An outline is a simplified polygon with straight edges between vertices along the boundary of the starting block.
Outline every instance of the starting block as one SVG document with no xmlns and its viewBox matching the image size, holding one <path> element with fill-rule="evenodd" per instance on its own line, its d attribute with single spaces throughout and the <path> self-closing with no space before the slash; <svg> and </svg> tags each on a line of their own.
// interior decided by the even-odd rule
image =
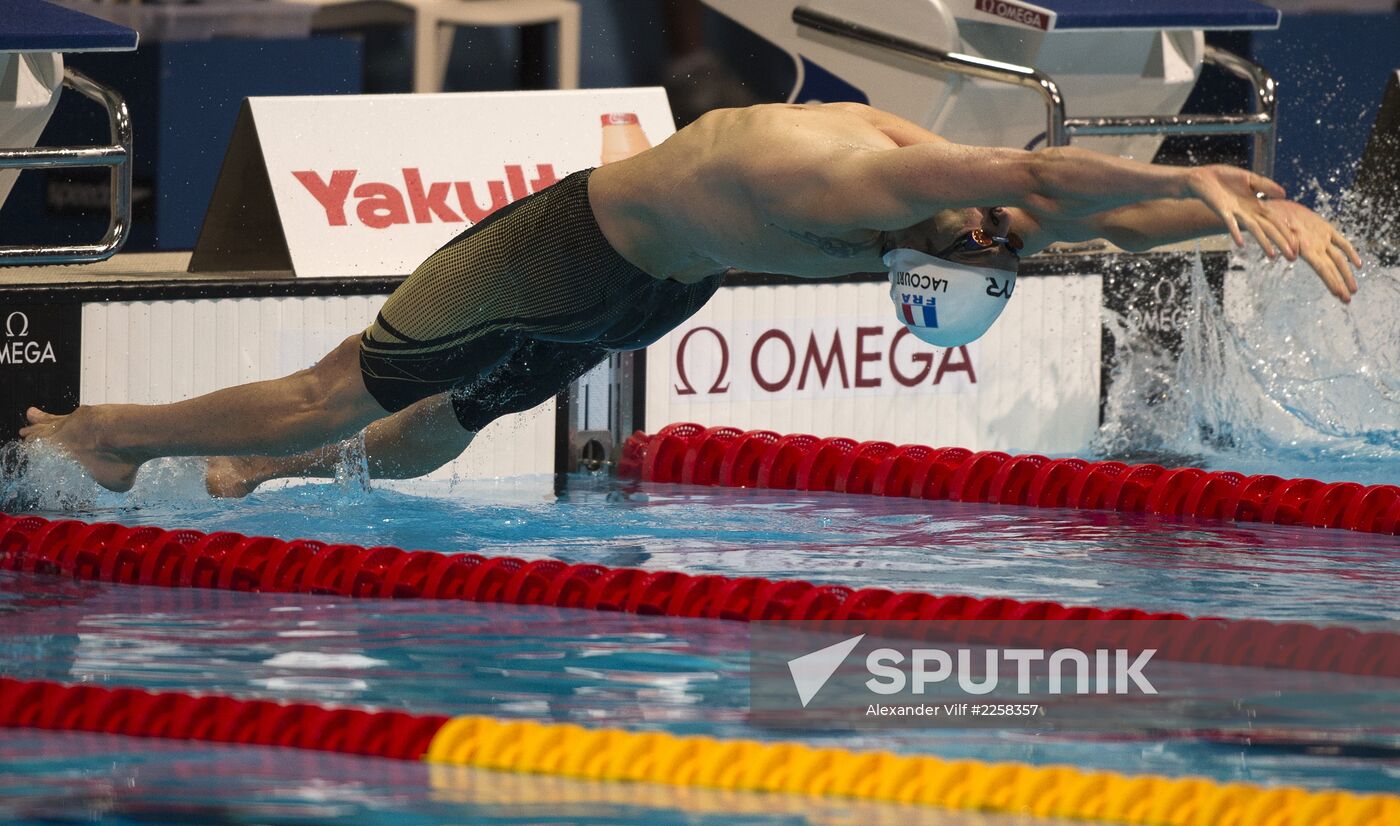
<svg viewBox="0 0 1400 826">
<path fill-rule="evenodd" d="M 42 0 L 7 0 L 4 18 L 0 18 L 0 122 L 0 207 L 4 202 L 20 170 L 65 167 L 108 167 L 111 175 L 111 219 L 105 236 L 99 242 L 84 245 L 0 247 L 0 264 L 44 264 L 94 261 L 111 257 L 125 241 L 130 228 L 132 131 L 122 95 L 74 70 L 63 67 L 63 53 L 135 50 L 139 39 L 136 31 Z M 57 103 L 63 86 L 104 107 L 110 125 L 110 145 L 75 147 L 34 147 Z"/>
<path fill-rule="evenodd" d="M 955 141 L 975 145 L 1025 147 L 1066 145 L 1072 138 L 1094 138 L 1096 150 L 1150 161 L 1166 135 L 1247 134 L 1254 137 L 1254 169 L 1268 175 L 1273 165 L 1276 95 L 1273 81 L 1262 68 L 1241 57 L 1205 44 L 1203 31 L 1269 29 L 1279 26 L 1280 12 L 1252 0 L 1158 0 L 1133 4 L 1114 0 L 888 0 L 876 4 L 829 0 L 759 3 L 748 0 L 704 0 L 707 4 L 778 46 L 792 56 L 797 74 L 790 102 L 860 101 L 901 115 Z M 1253 112 L 1180 116 L 1179 112 L 1207 63 L 1248 81 L 1254 89 Z"/>
</svg>

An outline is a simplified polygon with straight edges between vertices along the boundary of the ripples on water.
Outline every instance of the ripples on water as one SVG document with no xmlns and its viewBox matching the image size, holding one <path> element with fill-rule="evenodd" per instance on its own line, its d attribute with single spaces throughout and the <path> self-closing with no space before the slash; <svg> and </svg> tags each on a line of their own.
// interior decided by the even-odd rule
<svg viewBox="0 0 1400 826">
<path fill-rule="evenodd" d="M 1175 775 L 1194 773 L 1225 779 L 1384 788 L 1385 762 L 1308 753 L 1282 743 L 1245 748 L 1234 738 L 1219 740 L 1188 732 L 1120 732 L 1089 735 L 1005 730 L 908 729 L 865 733 L 768 731 L 746 721 L 748 652 L 745 626 L 737 623 L 529 607 L 412 601 L 361 601 L 325 596 L 252 594 L 82 584 L 31 575 L 0 574 L 0 646 L 9 675 L 29 679 L 179 689 L 401 709 L 419 713 L 480 714 L 728 737 L 800 739 L 826 744 L 979 759 L 1055 763 Z M 1308 709 L 1296 710 L 1294 723 L 1310 719 Z"/>
<path fill-rule="evenodd" d="M 1400 600 L 1380 598 L 1400 580 L 1400 537 L 1277 526 L 1197 522 L 1133 514 L 1045 509 L 997 510 L 973 504 L 855 496 L 635 485 L 576 477 L 565 495 L 556 496 L 547 477 L 468 483 L 418 482 L 348 495 L 329 485 L 303 485 L 263 491 L 234 506 L 200 496 L 150 501 L 135 509 L 95 503 L 81 517 L 360 544 L 556 559 L 614 566 L 788 578 L 863 586 L 1177 611 L 1216 615 L 1332 622 L 1393 619 L 1400 615 Z"/>
</svg>

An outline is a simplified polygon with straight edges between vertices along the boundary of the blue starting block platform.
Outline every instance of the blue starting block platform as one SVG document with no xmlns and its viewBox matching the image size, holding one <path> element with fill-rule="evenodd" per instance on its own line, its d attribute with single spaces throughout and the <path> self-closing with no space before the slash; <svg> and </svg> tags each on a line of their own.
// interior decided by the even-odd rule
<svg viewBox="0 0 1400 826">
<path fill-rule="evenodd" d="M 1278 10 L 1252 0 L 1035 0 L 1025 5 L 1041 7 L 1055 16 L 1048 29 L 1055 31 L 1125 30 L 1141 29 L 1166 30 L 1205 30 L 1209 31 L 1274 29 L 1279 26 L 1281 14 Z"/>
<path fill-rule="evenodd" d="M 130 51 L 137 48 L 139 38 L 136 31 L 81 12 L 40 0 L 0 0 L 0 52 L 54 52 L 65 53 L 111 51 Z"/>
</svg>

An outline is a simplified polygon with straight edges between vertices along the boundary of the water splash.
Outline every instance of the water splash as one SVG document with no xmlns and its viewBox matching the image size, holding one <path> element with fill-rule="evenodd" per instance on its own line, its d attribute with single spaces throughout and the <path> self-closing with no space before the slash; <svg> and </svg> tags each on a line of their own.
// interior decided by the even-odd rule
<svg viewBox="0 0 1400 826">
<path fill-rule="evenodd" d="M 1357 273 L 1360 290 L 1349 308 L 1329 297 L 1307 264 L 1266 260 L 1258 253 L 1227 274 L 1219 297 L 1208 285 L 1199 254 L 1191 263 L 1179 354 L 1152 346 L 1129 317 L 1106 314 L 1117 357 L 1105 411 L 1105 422 L 1092 446 L 1106 456 L 1162 454 L 1222 467 L 1293 468 L 1306 475 L 1390 482 L 1400 481 L 1400 309 L 1400 267 L 1384 267 L 1363 251 L 1368 264 Z"/>
<path fill-rule="evenodd" d="M 372 482 L 365 433 L 363 429 L 353 437 L 340 443 L 338 459 L 334 472 L 334 482 L 343 494 L 351 498 L 361 498 L 372 492 Z"/>
<path fill-rule="evenodd" d="M 197 458 L 168 458 L 155 460 L 143 466 L 131 491 L 120 494 L 105 490 L 93 480 L 77 461 L 52 444 L 40 442 L 12 442 L 0 445 L 0 510 L 54 512 L 90 512 L 98 510 L 140 508 L 159 503 L 194 503 L 210 501 L 205 485 L 205 462 Z"/>
<path fill-rule="evenodd" d="M 209 495 L 205 482 L 207 466 L 205 459 L 197 457 L 174 457 L 152 460 L 142 465 L 133 488 L 127 493 L 114 493 L 99 486 L 77 461 L 56 446 L 42 441 L 24 442 L 0 443 L 0 511 L 31 511 L 55 513 L 75 513 L 138 509 L 156 505 L 199 506 L 225 502 Z M 328 486 L 331 501 L 346 507 L 361 503 L 373 493 L 369 461 L 362 433 L 339 444 L 332 485 Z"/>
</svg>

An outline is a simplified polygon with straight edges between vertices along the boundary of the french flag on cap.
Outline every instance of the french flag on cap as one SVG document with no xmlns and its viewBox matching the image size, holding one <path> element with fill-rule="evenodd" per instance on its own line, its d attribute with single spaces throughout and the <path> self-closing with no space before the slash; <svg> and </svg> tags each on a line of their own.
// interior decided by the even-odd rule
<svg viewBox="0 0 1400 826">
<path fill-rule="evenodd" d="M 926 298 L 927 303 L 918 305 L 907 303 L 902 303 L 902 317 L 906 324 L 931 328 L 938 328 L 935 298 Z"/>
</svg>

